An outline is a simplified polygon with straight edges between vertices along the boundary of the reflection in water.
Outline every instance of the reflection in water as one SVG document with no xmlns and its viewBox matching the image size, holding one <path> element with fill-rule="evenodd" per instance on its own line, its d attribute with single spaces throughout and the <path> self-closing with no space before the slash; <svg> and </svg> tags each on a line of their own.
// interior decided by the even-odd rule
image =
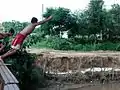
<svg viewBox="0 0 120 90">
<path fill-rule="evenodd" d="M 118 84 L 110 84 L 97 86 L 93 86 L 85 88 L 77 89 L 75 90 L 120 90 L 120 83 Z"/>
</svg>

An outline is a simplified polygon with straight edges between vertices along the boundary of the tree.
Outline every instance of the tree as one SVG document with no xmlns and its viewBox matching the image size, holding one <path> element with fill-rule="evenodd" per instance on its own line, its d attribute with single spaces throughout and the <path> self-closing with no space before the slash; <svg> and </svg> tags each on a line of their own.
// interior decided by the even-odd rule
<svg viewBox="0 0 120 90">
<path fill-rule="evenodd" d="M 88 35 L 88 11 L 86 10 L 82 10 L 84 11 L 77 11 L 74 13 L 76 18 L 76 28 L 77 26 L 76 30 L 75 30 L 77 35 L 82 35 L 80 36 L 87 35 Z"/>
<path fill-rule="evenodd" d="M 94 34 L 94 35 L 102 33 L 101 32 L 102 29 L 103 31 L 103 21 L 104 23 L 103 14 L 103 7 L 104 1 L 102 0 L 90 0 L 88 11 L 89 17 L 88 16 L 89 28 L 89 34 Z"/>
<path fill-rule="evenodd" d="M 0 22 L 0 32 L 3 32 L 4 30 L 4 28 Z"/>
<path fill-rule="evenodd" d="M 15 31 L 17 33 L 23 29 L 28 23 L 29 22 L 24 22 L 22 23 L 18 21 L 13 20 L 10 22 L 3 22 L 2 24 L 5 29 L 6 33 L 7 32 L 11 29 L 9 28 L 13 28 Z"/>
<path fill-rule="evenodd" d="M 111 11 L 110 9 L 108 13 L 111 18 L 109 18 L 110 22 L 108 25 L 108 29 L 110 33 L 109 32 L 109 36 L 112 37 L 110 39 L 114 38 L 112 39 L 117 38 L 118 38 L 119 35 L 120 37 L 120 5 L 116 4 L 114 4 L 113 6 L 112 4 L 112 8 Z"/>
<path fill-rule="evenodd" d="M 45 12 L 43 16 L 45 17 L 49 17 L 47 16 L 53 15 L 53 19 L 49 22 L 43 25 L 42 24 L 42 28 L 41 26 L 42 30 L 44 30 L 45 33 L 49 35 L 56 35 L 60 36 L 60 33 L 64 31 L 68 31 L 68 30 L 72 29 L 73 25 L 74 27 L 75 19 L 71 14 L 70 10 L 65 8 L 62 8 L 58 7 L 60 8 L 48 8 L 46 12 L 46 14 Z"/>
</svg>

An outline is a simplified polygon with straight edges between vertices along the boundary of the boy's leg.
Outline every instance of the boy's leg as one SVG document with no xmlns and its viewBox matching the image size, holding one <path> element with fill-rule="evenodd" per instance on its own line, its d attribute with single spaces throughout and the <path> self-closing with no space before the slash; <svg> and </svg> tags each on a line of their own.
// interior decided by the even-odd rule
<svg viewBox="0 0 120 90">
<path fill-rule="evenodd" d="M 0 48 L 0 52 L 2 52 L 4 50 L 5 46 L 6 45 L 2 45 Z"/>
<path fill-rule="evenodd" d="M 17 49 L 12 49 L 10 50 L 6 53 L 0 56 L 0 60 L 4 60 L 3 59 L 16 53 Z"/>
<path fill-rule="evenodd" d="M 4 54 L 0 56 L 0 60 L 4 60 L 3 59 L 16 53 L 16 51 L 20 49 L 21 47 L 21 45 L 19 44 L 15 45 L 14 47 L 14 45 L 10 46 L 13 48 L 11 49 L 7 52 Z M 16 44 L 16 43 L 15 42 L 15 44 Z"/>
</svg>

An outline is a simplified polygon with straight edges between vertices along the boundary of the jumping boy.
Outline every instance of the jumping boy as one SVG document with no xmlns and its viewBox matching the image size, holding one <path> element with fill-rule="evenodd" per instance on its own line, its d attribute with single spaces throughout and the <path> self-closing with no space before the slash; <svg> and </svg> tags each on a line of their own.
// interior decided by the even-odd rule
<svg viewBox="0 0 120 90">
<path fill-rule="evenodd" d="M 38 22 L 38 19 L 35 17 L 34 16 L 31 20 L 31 24 L 30 24 L 17 34 L 13 41 L 12 42 L 11 48 L 13 48 L 6 53 L 0 56 L 0 60 L 2 60 L 7 57 L 16 53 L 16 51 L 20 49 L 23 42 L 28 35 L 30 35 L 35 28 L 37 26 L 45 23 L 52 19 L 52 16 L 50 16 L 42 21 Z"/>
</svg>

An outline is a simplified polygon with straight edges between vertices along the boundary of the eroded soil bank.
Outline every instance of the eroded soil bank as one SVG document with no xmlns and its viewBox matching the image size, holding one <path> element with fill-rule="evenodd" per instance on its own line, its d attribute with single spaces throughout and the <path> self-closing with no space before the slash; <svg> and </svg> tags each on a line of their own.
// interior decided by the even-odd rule
<svg viewBox="0 0 120 90">
<path fill-rule="evenodd" d="M 43 52 L 39 53 L 37 58 L 40 62 L 43 67 L 45 67 L 46 70 L 51 70 L 55 71 L 54 70 L 58 72 L 65 72 L 72 71 L 81 70 L 86 68 L 99 67 L 105 67 L 120 68 L 120 53 L 118 52 Z"/>
<path fill-rule="evenodd" d="M 42 67 L 47 76 L 50 81 L 49 87 L 46 88 L 49 90 L 56 90 L 57 87 L 58 89 L 62 90 L 79 90 L 79 88 L 90 86 L 105 84 L 105 83 L 118 82 L 119 84 L 120 78 L 120 52 L 102 51 L 90 52 L 86 52 L 62 51 L 48 51 L 42 50 L 44 51 L 38 51 L 37 54 L 38 66 Z M 100 90 L 102 90 L 101 88 Z"/>
</svg>

